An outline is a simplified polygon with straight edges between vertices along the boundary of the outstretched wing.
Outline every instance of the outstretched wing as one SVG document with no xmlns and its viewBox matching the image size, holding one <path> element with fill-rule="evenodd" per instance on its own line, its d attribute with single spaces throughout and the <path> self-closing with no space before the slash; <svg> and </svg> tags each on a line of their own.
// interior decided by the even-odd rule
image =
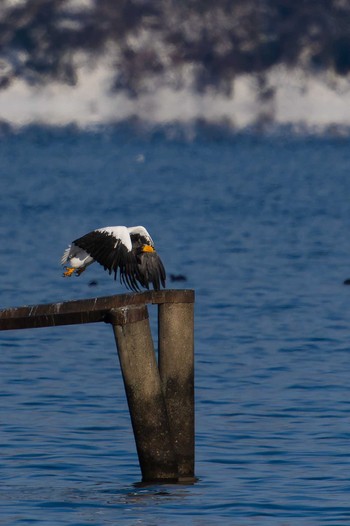
<svg viewBox="0 0 350 526">
<path fill-rule="evenodd" d="M 120 274 L 120 280 L 130 289 L 134 291 L 139 291 L 139 287 L 137 281 L 138 273 L 137 262 L 135 257 L 131 250 L 132 248 L 131 239 L 126 227 L 105 227 L 91 232 L 74 241 L 73 243 L 84 250 L 95 260 L 103 266 L 106 271 L 108 268 L 110 275 L 113 271 L 115 280 L 119 269 Z"/>
</svg>

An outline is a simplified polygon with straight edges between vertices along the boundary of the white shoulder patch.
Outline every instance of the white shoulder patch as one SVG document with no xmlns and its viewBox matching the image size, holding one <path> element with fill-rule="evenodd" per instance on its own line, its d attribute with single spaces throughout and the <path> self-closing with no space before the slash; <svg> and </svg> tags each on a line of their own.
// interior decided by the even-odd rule
<svg viewBox="0 0 350 526">
<path fill-rule="evenodd" d="M 130 235 L 131 234 L 139 234 L 145 237 L 149 244 L 154 247 L 154 243 L 149 233 L 146 229 L 145 227 L 139 225 L 139 226 L 128 227 L 127 229 Z"/>
<path fill-rule="evenodd" d="M 132 250 L 132 245 L 130 235 L 126 226 L 111 226 L 109 227 L 105 227 L 98 229 L 94 230 L 97 232 L 106 233 L 112 235 L 116 240 L 116 242 L 119 241 L 130 251 Z"/>
</svg>

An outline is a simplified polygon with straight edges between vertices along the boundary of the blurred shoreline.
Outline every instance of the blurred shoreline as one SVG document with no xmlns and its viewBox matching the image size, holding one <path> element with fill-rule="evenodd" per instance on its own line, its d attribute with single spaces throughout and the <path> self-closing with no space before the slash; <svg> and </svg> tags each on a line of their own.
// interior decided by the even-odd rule
<svg viewBox="0 0 350 526">
<path fill-rule="evenodd" d="M 81 69 L 77 85 L 73 87 L 51 82 L 43 87 L 30 87 L 20 80 L 15 82 L 8 88 L 0 91 L 0 121 L 3 125 L 17 128 L 35 123 L 53 126 L 75 125 L 80 128 L 113 124 L 127 120 L 137 120 L 157 126 L 164 126 L 170 123 L 191 127 L 192 123 L 202 122 L 210 125 L 226 127 L 232 131 L 241 131 L 253 128 L 264 132 L 287 127 L 295 132 L 323 133 L 331 131 L 334 135 L 347 135 L 350 124 L 350 89 L 346 81 L 333 78 L 311 76 L 297 70 L 289 71 L 283 68 L 277 68 L 271 72 L 263 92 L 258 90 L 256 77 L 248 75 L 239 77 L 234 83 L 232 98 L 214 92 L 199 94 L 190 89 L 190 80 L 188 86 L 177 90 L 164 86 L 151 88 L 136 98 L 129 98 L 125 94 L 111 91 L 110 86 L 112 73 L 105 65 L 93 70 Z"/>
</svg>

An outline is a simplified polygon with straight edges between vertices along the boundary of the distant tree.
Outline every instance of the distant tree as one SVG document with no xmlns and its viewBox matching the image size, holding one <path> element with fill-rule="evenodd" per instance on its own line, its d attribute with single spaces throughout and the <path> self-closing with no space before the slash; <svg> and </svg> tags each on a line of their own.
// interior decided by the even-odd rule
<svg viewBox="0 0 350 526">
<path fill-rule="evenodd" d="M 299 67 L 307 71 L 333 71 L 336 75 L 347 76 L 350 70 L 350 0 L 215 0 L 59 0 L 3 0 L 0 9 L 0 87 L 5 88 L 18 77 L 30 84 L 44 84 L 53 80 L 74 85 L 77 81 L 77 70 L 83 59 L 93 65 L 108 52 L 114 72 L 113 89 L 127 91 L 130 96 L 136 96 L 158 82 L 178 87 L 191 78 L 193 88 L 201 92 L 212 89 L 229 94 L 235 77 L 246 73 L 258 76 L 260 85 L 264 85 L 264 76 L 274 66 Z"/>
</svg>

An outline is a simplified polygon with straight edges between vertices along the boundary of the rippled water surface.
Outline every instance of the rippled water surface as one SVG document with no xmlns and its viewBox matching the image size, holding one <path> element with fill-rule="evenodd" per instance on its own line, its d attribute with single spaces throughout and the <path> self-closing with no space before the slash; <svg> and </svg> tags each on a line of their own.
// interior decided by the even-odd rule
<svg viewBox="0 0 350 526">
<path fill-rule="evenodd" d="M 81 277 L 63 280 L 59 260 L 67 243 L 94 228 L 116 224 L 145 224 L 152 234 L 169 273 L 187 275 L 186 283 L 168 283 L 169 287 L 193 288 L 196 292 L 196 471 L 199 481 L 191 486 L 138 486 L 140 474 L 112 331 L 104 324 L 2 332 L 0 336 L 1 353 L 0 402 L 0 504 L 0 524 L 125 525 L 293 525 L 350 524 L 350 359 L 350 288 L 342 284 L 350 275 L 350 140 L 336 138 L 231 136 L 202 134 L 190 141 L 163 133 L 145 135 L 121 128 L 90 132 L 33 128 L 3 135 L 0 141 L 0 227 L 1 251 L 0 268 L 1 308 L 105 295 L 124 291 L 99 266 L 92 266 Z"/>
</svg>

